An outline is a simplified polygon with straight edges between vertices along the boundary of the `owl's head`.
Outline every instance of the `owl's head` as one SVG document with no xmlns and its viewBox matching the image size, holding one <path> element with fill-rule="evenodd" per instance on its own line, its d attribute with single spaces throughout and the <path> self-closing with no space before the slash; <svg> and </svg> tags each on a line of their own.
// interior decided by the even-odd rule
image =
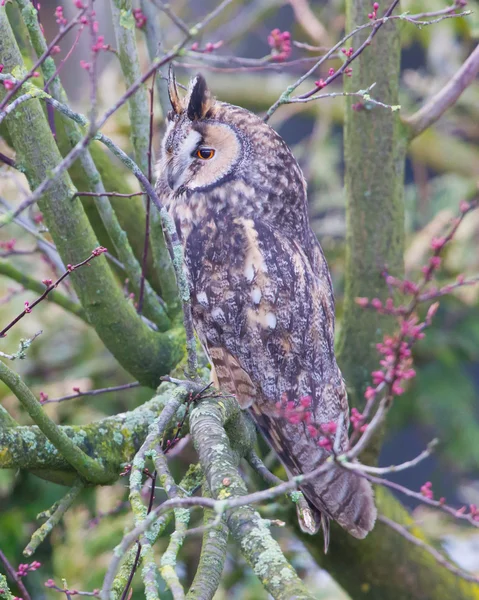
<svg viewBox="0 0 479 600">
<path fill-rule="evenodd" d="M 303 180 L 301 172 L 289 149 L 280 136 L 258 117 L 245 109 L 215 100 L 209 91 L 205 79 L 200 75 L 195 76 L 190 82 L 186 95 L 181 96 L 171 69 L 168 85 L 172 110 L 168 114 L 166 131 L 163 140 L 158 168 L 158 188 L 173 196 L 206 192 L 222 193 L 230 197 L 231 183 L 257 197 L 259 192 L 263 200 L 278 187 L 303 187 Z"/>
</svg>

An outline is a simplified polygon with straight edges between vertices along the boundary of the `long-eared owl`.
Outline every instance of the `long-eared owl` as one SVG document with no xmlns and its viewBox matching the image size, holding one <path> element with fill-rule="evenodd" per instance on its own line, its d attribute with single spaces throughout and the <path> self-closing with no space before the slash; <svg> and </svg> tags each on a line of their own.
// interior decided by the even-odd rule
<svg viewBox="0 0 479 600">
<path fill-rule="evenodd" d="M 305 180 L 298 164 L 283 139 L 258 117 L 245 109 L 215 100 L 211 95 L 202 76 L 194 77 L 184 98 L 180 97 L 174 78 L 170 76 L 169 90 L 172 109 L 168 116 L 159 164 L 157 190 L 175 221 L 184 249 L 186 270 L 191 292 L 193 317 L 196 331 L 212 364 L 214 381 L 223 392 L 234 394 L 243 409 L 248 409 L 259 428 L 290 474 L 305 474 L 318 467 L 331 452 L 327 444 L 319 445 L 316 431 L 321 431 L 321 425 L 343 422 L 335 445 L 344 451 L 348 442 L 349 411 L 345 386 L 334 355 L 334 300 L 329 270 L 321 248 L 309 225 Z M 376 516 L 372 489 L 368 481 L 356 474 L 334 466 L 315 480 L 304 483 L 301 488 L 317 518 L 320 514 L 326 541 L 328 534 L 328 518 L 332 518 L 356 538 L 363 538 L 373 528 Z M 298 407 L 309 399 L 309 420 L 293 418 L 280 407 Z"/>
</svg>

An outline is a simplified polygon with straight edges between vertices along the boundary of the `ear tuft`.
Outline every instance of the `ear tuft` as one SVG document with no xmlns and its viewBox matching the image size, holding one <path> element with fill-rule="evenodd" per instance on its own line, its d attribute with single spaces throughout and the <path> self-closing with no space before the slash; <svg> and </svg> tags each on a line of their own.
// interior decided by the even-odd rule
<svg viewBox="0 0 479 600">
<path fill-rule="evenodd" d="M 182 103 L 180 98 L 178 92 L 175 75 L 173 69 L 172 64 L 170 63 L 168 75 L 168 92 L 170 101 L 173 111 L 177 114 L 181 113 L 182 107 Z"/>
<path fill-rule="evenodd" d="M 185 103 L 187 107 L 187 116 L 191 121 L 203 118 L 211 107 L 214 101 L 211 96 L 204 78 L 202 75 L 198 74 L 191 81 L 189 87 L 187 96 L 185 99 Z"/>
</svg>

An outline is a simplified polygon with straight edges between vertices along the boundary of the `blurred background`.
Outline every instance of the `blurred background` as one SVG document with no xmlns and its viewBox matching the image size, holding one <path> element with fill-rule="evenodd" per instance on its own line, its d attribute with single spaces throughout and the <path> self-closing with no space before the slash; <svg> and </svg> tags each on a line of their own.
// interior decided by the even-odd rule
<svg viewBox="0 0 479 600">
<path fill-rule="evenodd" d="M 432 481 L 435 497 L 444 497 L 452 504 L 479 503 L 479 287 L 467 287 L 443 299 L 433 325 L 414 351 L 419 374 L 391 411 L 381 464 L 390 465 L 416 456 L 434 436 L 441 440 L 436 456 L 392 478 L 417 491 L 426 480 Z M 177 77 L 184 85 L 197 70 L 203 72 L 215 96 L 261 114 L 313 63 L 319 48 L 329 48 L 344 36 L 345 8 L 342 1 L 251 0 L 232 3 L 209 27 L 198 41 L 198 49 L 223 41 L 221 46 L 206 54 L 188 50 L 177 64 Z M 479 180 L 479 81 L 475 82 L 436 126 L 415 140 L 408 155 L 405 183 L 406 221 L 408 246 L 405 259 L 408 276 L 413 280 L 425 262 L 431 238 L 439 235 L 450 218 L 457 214 L 460 201 L 469 196 Z M 269 122 L 290 144 L 308 179 L 311 222 L 327 256 L 332 271 L 337 302 L 338 335 L 341 327 L 345 232 L 342 131 L 343 99 L 336 98 L 281 107 Z M 56 306 L 45 301 L 21 322 L 2 340 L 0 350 L 14 354 L 21 339 L 43 332 L 29 349 L 26 360 L 16 360 L 14 365 L 35 392 L 53 398 L 72 393 L 73 388 L 87 390 L 131 382 L 88 325 Z M 44 587 L 45 580 L 66 578 L 69 587 L 89 591 L 100 587 L 109 556 L 131 518 L 124 503 L 128 492 L 125 480 L 111 487 L 88 490 L 34 556 L 43 566 L 25 579 L 33 599 L 52 598 L 59 594 Z M 466 6 L 474 12 L 466 18 L 451 18 L 421 29 L 402 21 L 401 112 L 407 115 L 447 82 L 478 42 L 479 16 L 477 1 Z M 15 567 L 24 560 L 21 553 L 36 525 L 35 516 L 64 494 L 64 489 L 23 472 L 0 471 L 0 547 Z M 48 405 L 45 409 L 56 422 L 80 424 L 133 408 L 151 397 L 151 390 L 141 388 Z M 479 535 L 401 497 L 438 545 L 442 545 L 461 566 L 479 573 Z M 12 225 L 0 231 L 0 257 L 36 279 L 55 278 L 61 267 L 22 227 Z M 453 281 L 461 272 L 469 276 L 479 273 L 479 211 L 468 216 L 447 252 L 439 277 L 439 283 Z M 319 569 L 286 528 L 274 531 L 295 567 L 317 592 L 319 599 L 347 598 Z M 261 585 L 231 545 L 224 582 L 216 598 L 260 599 L 266 597 Z M 80 60 L 88 57 L 88 37 L 82 36 L 61 74 L 72 108 L 86 114 L 89 108 L 89 82 Z M 115 51 L 99 54 L 99 109 L 110 107 L 125 89 Z M 290 32 L 295 43 L 287 63 L 238 67 L 226 57 L 261 59 L 269 54 L 268 36 L 274 28 Z M 0 275 L 0 326 L 11 320 L 36 295 Z M 25 178 L 15 170 L 0 166 L 0 197 L 14 206 L 29 193 Z M 131 151 L 127 108 L 123 107 L 102 129 L 126 151 Z M 173 3 L 176 14 L 189 24 L 196 22 L 218 3 L 208 1 L 181 0 Z M 48 41 L 59 31 L 53 12 L 61 4 L 67 17 L 75 11 L 70 2 L 42 0 L 40 14 Z M 198 536 L 187 538 L 180 563 L 186 578 L 193 577 L 200 543 Z M 96 1 L 97 16 L 105 43 L 115 47 L 108 1 Z M 403 1 L 401 10 L 413 14 L 444 9 L 448 5 L 440 0 Z M 15 398 L 0 383 L 0 401 L 21 424 L 30 424 Z M 162 14 L 163 49 L 168 49 L 181 38 L 181 32 Z M 118 164 L 118 190 L 137 191 L 136 181 Z M 194 456 L 192 448 L 186 445 L 172 470 L 180 472 Z M 63 40 L 56 64 L 69 53 L 77 33 L 73 32 Z M 155 107 L 155 147 L 160 143 L 163 121 L 160 106 Z M 42 233 L 41 215 L 35 209 L 25 216 L 30 227 Z M 137 34 L 144 69 L 149 64 L 148 51 L 139 27 Z M 328 69 L 340 65 L 338 58 L 327 62 L 314 79 L 327 76 Z M 0 138 L 0 152 L 11 155 L 7 140 Z M 12 5 L 12 20 L 20 33 L 22 24 Z M 140 583 L 134 586 L 133 599 L 143 598 Z M 13 238 L 18 255 L 1 256 L 10 251 Z M 154 546 L 161 554 L 168 538 Z M 62 289 L 73 297 L 73 291 L 66 282 Z M 342 91 L 340 82 L 327 91 Z M 31 56 L 29 47 L 23 47 L 25 57 Z"/>
</svg>

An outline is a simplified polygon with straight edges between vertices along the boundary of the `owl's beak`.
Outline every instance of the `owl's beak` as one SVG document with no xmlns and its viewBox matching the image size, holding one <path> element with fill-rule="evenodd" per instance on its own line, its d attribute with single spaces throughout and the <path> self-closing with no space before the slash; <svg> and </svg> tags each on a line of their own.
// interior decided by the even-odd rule
<svg viewBox="0 0 479 600">
<path fill-rule="evenodd" d="M 176 183 L 178 179 L 179 174 L 177 170 L 175 171 L 172 169 L 168 171 L 167 176 L 167 181 L 170 188 L 170 189 L 174 191 L 176 187 Z"/>
<path fill-rule="evenodd" d="M 186 161 L 176 156 L 175 159 L 171 160 L 167 166 L 166 173 L 167 182 L 171 190 L 175 191 L 181 186 L 184 181 L 185 173 L 188 165 Z"/>
</svg>

